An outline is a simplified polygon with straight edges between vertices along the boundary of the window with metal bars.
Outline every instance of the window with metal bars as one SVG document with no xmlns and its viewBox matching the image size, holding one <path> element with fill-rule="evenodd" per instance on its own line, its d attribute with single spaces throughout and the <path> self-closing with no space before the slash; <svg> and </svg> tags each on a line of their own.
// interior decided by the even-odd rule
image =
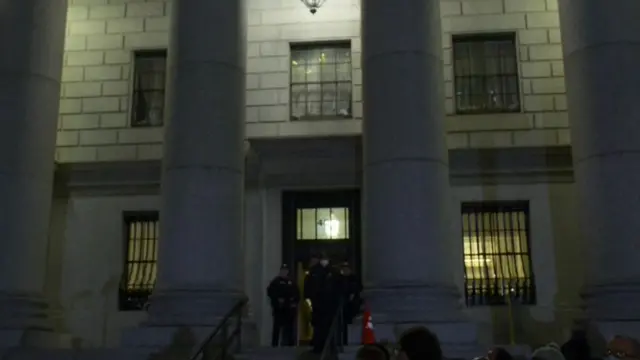
<svg viewBox="0 0 640 360">
<path fill-rule="evenodd" d="M 464 257 L 465 292 L 467 306 L 482 305 L 503 305 L 511 302 L 529 305 L 536 303 L 536 289 L 531 257 L 529 229 L 529 201 L 517 201 L 515 202 L 491 202 L 463 203 L 461 207 Z"/>
<path fill-rule="evenodd" d="M 120 310 L 144 310 L 155 285 L 157 272 L 158 237 L 159 233 L 159 216 L 158 212 L 151 211 L 147 212 L 124 213 L 125 259 L 123 273 L 119 293 L 120 297 L 119 306 Z"/>
<path fill-rule="evenodd" d="M 352 118 L 352 71 L 351 48 L 350 43 L 336 43 L 291 45 L 291 84 L 290 95 L 292 120 L 330 119 L 347 118 Z"/>
<path fill-rule="evenodd" d="M 133 92 L 132 101 L 131 122 L 132 127 L 138 127 L 161 126 L 163 122 L 165 103 L 165 89 L 167 58 L 167 50 L 145 50 L 134 52 Z"/>
<path fill-rule="evenodd" d="M 521 112 L 516 39 L 514 32 L 506 34 L 490 34 L 454 35 L 452 39 L 453 49 L 454 91 L 456 110 L 459 114 L 480 113 Z"/>
</svg>

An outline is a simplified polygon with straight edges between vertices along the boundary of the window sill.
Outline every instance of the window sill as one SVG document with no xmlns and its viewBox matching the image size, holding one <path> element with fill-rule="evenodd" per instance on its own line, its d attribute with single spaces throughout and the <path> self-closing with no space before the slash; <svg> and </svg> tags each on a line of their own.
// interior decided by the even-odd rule
<svg viewBox="0 0 640 360">
<path fill-rule="evenodd" d="M 459 116 L 478 115 L 487 115 L 508 114 L 515 114 L 522 113 L 522 109 L 520 108 L 516 108 L 518 109 L 508 110 L 488 110 L 466 111 L 462 111 L 456 110 L 455 115 Z"/>
<path fill-rule="evenodd" d="M 464 305 L 469 309 L 492 308 L 502 308 L 511 306 L 515 306 L 514 305 L 519 307 L 524 306 L 524 307 L 535 306 L 538 304 L 534 303 L 518 303 L 514 302 L 513 305 L 510 305 L 505 302 L 490 302 L 486 303 L 482 303 L 472 304 L 471 303 Z"/>
<path fill-rule="evenodd" d="M 328 121 L 349 120 L 353 120 L 355 116 L 351 115 L 346 115 L 348 116 L 310 116 L 298 117 L 292 116 L 290 117 L 290 121 L 294 122 L 295 121 Z"/>
<path fill-rule="evenodd" d="M 246 135 L 248 139 L 263 138 L 288 137 L 312 137 L 335 136 L 360 136 L 362 131 L 362 119 L 354 118 L 338 118 L 340 119 L 295 120 L 279 122 L 263 123 L 246 123 Z"/>
<path fill-rule="evenodd" d="M 130 128 L 140 129 L 151 128 L 157 128 L 162 127 L 165 125 L 163 124 L 136 124 L 130 123 Z"/>
<path fill-rule="evenodd" d="M 496 113 L 494 114 L 473 114 L 463 115 L 453 114 L 446 117 L 445 125 L 448 132 L 465 132 L 484 131 L 517 130 L 527 130 L 533 128 L 533 122 L 532 117 L 524 113 Z"/>
</svg>

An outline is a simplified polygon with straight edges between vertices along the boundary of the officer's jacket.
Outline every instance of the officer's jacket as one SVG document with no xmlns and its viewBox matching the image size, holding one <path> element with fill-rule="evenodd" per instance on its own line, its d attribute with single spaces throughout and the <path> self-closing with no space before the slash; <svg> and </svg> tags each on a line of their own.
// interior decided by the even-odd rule
<svg viewBox="0 0 640 360">
<path fill-rule="evenodd" d="M 339 275 L 329 267 L 323 267 L 319 265 L 311 268 L 305 280 L 304 289 L 305 298 L 307 298 L 312 301 L 314 308 L 323 307 L 330 307 L 338 303 L 341 295 Z"/>
<path fill-rule="evenodd" d="M 362 290 L 362 285 L 360 281 L 356 275 L 352 274 L 348 275 L 341 275 L 341 288 L 343 297 L 346 299 L 353 295 L 354 299 L 356 299 L 360 297 Z"/>
<path fill-rule="evenodd" d="M 278 276 L 272 280 L 267 289 L 267 294 L 271 301 L 271 305 L 274 310 L 291 308 L 294 305 L 298 304 L 299 300 L 299 291 L 297 286 L 291 279 Z M 284 300 L 282 304 L 278 301 L 280 299 Z"/>
<path fill-rule="evenodd" d="M 361 293 L 362 291 L 362 285 L 358 277 L 353 274 L 341 276 L 342 284 L 341 286 L 343 302 L 344 319 L 347 323 L 351 323 L 353 319 L 360 311 L 362 303 Z"/>
</svg>

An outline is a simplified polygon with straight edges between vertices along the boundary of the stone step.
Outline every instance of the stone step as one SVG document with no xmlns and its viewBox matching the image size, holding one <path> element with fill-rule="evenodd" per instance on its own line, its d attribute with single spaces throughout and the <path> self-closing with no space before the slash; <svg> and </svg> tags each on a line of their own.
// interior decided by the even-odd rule
<svg viewBox="0 0 640 360">
<path fill-rule="evenodd" d="M 4 360 L 148 360 L 148 352 L 127 349 L 84 349 L 80 350 L 66 349 L 41 349 L 19 348 L 0 353 L 0 357 Z M 319 360 L 319 356 L 310 352 L 309 347 L 285 347 L 281 348 L 259 347 L 234 355 L 232 360 Z M 504 348 L 512 354 L 515 359 L 527 359 L 531 352 L 530 347 L 523 345 L 505 345 Z M 353 360 L 360 345 L 350 345 L 344 347 L 343 351 L 338 355 L 339 360 Z M 473 353 L 468 358 L 480 355 L 480 353 Z"/>
<path fill-rule="evenodd" d="M 308 354 L 310 349 L 307 347 L 281 347 L 277 348 L 267 347 L 259 347 L 234 355 L 235 360 L 284 360 L 305 359 L 309 358 Z"/>
<path fill-rule="evenodd" d="M 351 360 L 355 359 L 355 355 L 358 349 L 359 349 L 361 345 L 350 345 L 344 347 L 342 352 L 338 355 L 338 359 L 341 360 Z"/>
<path fill-rule="evenodd" d="M 148 356 L 145 354 L 141 354 L 136 352 L 119 349 L 97 349 L 85 350 L 63 349 L 40 349 L 19 348 L 6 351 L 0 358 L 4 360 L 117 360 L 146 360 Z"/>
<path fill-rule="evenodd" d="M 52 331 L 40 330 L 19 331 L 9 330 L 0 330 L 0 349 L 12 348 L 19 345 L 29 347 L 49 349 L 70 349 L 73 345 L 73 338 L 70 334 L 58 333 Z"/>
</svg>

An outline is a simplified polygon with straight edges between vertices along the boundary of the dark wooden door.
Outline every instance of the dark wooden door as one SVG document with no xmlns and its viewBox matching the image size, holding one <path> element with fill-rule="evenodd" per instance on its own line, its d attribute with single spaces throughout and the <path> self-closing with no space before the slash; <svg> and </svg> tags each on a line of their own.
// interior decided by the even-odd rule
<svg viewBox="0 0 640 360">
<path fill-rule="evenodd" d="M 284 192 L 282 200 L 283 208 L 282 220 L 283 246 L 282 258 L 284 262 L 289 265 L 292 270 L 292 277 L 296 281 L 302 293 L 304 278 L 308 269 L 311 256 L 315 254 L 324 254 L 334 265 L 338 265 L 347 261 L 358 275 L 361 265 L 360 216 L 360 194 L 358 190 Z M 297 330 L 299 343 L 304 344 L 310 340 L 312 330 L 309 323 L 310 317 L 309 310 L 304 302 L 299 311 Z"/>
<path fill-rule="evenodd" d="M 283 192 L 283 248 L 283 261 L 296 270 L 296 264 L 302 262 L 305 270 L 312 254 L 324 253 L 335 265 L 345 261 L 349 262 L 352 268 L 358 273 L 361 265 L 360 216 L 360 195 L 358 190 L 340 190 L 333 191 Z"/>
</svg>

